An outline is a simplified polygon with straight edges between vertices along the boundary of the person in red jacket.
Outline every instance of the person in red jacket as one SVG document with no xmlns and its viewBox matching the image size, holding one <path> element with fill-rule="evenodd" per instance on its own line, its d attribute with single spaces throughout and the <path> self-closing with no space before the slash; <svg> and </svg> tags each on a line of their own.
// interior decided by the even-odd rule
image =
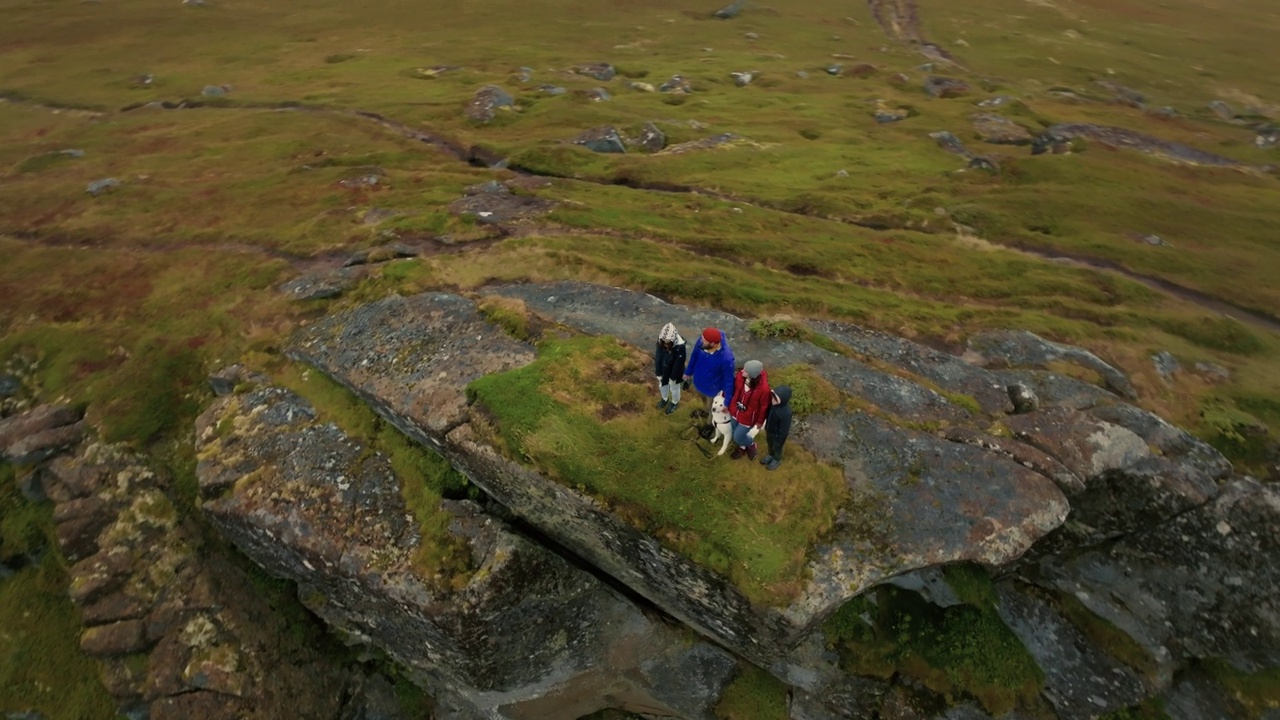
<svg viewBox="0 0 1280 720">
<path fill-rule="evenodd" d="M 731 427 L 734 441 L 738 447 L 731 455 L 731 459 L 738 459 L 745 455 L 752 460 L 756 459 L 758 450 L 755 438 L 765 424 L 771 401 L 771 391 L 763 365 L 759 360 L 750 360 L 735 376 L 733 397 L 728 409 L 731 417 Z"/>
</svg>

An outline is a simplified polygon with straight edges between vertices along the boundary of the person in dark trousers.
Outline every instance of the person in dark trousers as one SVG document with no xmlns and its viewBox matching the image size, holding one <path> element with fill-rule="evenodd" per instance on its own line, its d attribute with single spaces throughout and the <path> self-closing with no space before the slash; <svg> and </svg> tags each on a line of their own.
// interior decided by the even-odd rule
<svg viewBox="0 0 1280 720">
<path fill-rule="evenodd" d="M 772 390 L 770 407 L 765 427 L 768 451 L 767 455 L 760 459 L 761 464 L 765 465 L 768 470 L 775 470 L 780 466 L 783 456 L 783 449 L 792 425 L 793 413 L 789 403 L 793 390 L 788 386 L 781 386 Z"/>
<path fill-rule="evenodd" d="M 670 415 L 674 412 L 681 399 L 681 387 L 686 361 L 686 343 L 672 323 L 667 323 L 660 331 L 654 355 L 655 375 L 659 386 L 660 400 L 656 407 Z"/>
<path fill-rule="evenodd" d="M 735 378 L 735 388 L 729 408 L 733 438 L 738 447 L 731 455 L 731 459 L 737 459 L 745 455 L 751 460 L 756 460 L 758 448 L 755 438 L 764 426 L 770 406 L 771 394 L 763 364 L 756 359 L 747 362 Z"/>
<path fill-rule="evenodd" d="M 731 400 L 734 392 L 735 358 L 723 332 L 714 328 L 705 328 L 689 355 L 688 363 L 684 377 L 686 390 L 690 379 L 697 391 L 711 400 L 722 392 L 727 406 Z"/>
</svg>

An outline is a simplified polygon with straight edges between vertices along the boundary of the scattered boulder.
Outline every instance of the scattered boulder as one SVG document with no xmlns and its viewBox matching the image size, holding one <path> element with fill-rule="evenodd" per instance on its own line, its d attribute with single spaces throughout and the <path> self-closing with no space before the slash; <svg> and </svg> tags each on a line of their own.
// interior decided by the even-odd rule
<svg viewBox="0 0 1280 720">
<path fill-rule="evenodd" d="M 9 374 L 0 374 L 0 399 L 5 399 L 16 396 L 22 391 L 23 385 L 21 381 L 17 376 Z"/>
<path fill-rule="evenodd" d="M 201 91 L 201 95 L 207 97 L 222 97 L 228 95 L 231 90 L 231 86 L 223 84 L 225 85 L 208 85 L 203 87 Z"/>
<path fill-rule="evenodd" d="M 528 67 L 519 67 L 512 75 L 512 79 L 521 84 L 531 82 L 533 78 L 533 69 Z"/>
<path fill-rule="evenodd" d="M 1213 363 L 1197 362 L 1194 366 L 1196 371 L 1211 382 L 1217 383 L 1230 382 L 1232 374 L 1227 368 Z"/>
<path fill-rule="evenodd" d="M 207 379 L 211 389 L 216 396 L 224 396 L 232 394 L 238 385 L 242 383 L 251 383 L 258 384 L 266 381 L 266 377 L 247 368 L 240 364 L 233 364 L 220 369 L 209 375 Z"/>
<path fill-rule="evenodd" d="M 1226 121 L 1232 121 L 1236 119 L 1236 114 L 1232 108 L 1225 102 L 1220 100 L 1216 100 L 1211 102 L 1207 105 L 1208 109 L 1216 116 L 1220 119 Z"/>
<path fill-rule="evenodd" d="M 983 100 L 976 103 L 977 106 L 983 108 L 991 108 L 1000 107 L 1015 102 L 1013 97 L 1005 95 L 1001 95 Z"/>
<path fill-rule="evenodd" d="M 996 144 L 1021 145 L 1029 145 L 1033 139 L 1032 135 L 1026 129 L 1009 119 L 997 114 L 985 113 L 971 115 L 971 121 L 976 132 L 986 142 Z"/>
<path fill-rule="evenodd" d="M 747 0 L 736 0 L 736 1 L 712 13 L 713 17 L 724 20 L 731 19 L 738 17 L 745 8 L 747 3 Z"/>
<path fill-rule="evenodd" d="M 1142 109 L 1145 104 L 1145 97 L 1140 93 L 1132 89 L 1109 80 L 1096 80 L 1095 84 L 1113 93 L 1115 102 L 1135 108 Z"/>
<path fill-rule="evenodd" d="M 682 154 L 691 151 L 733 147 L 744 145 L 755 145 L 741 136 L 731 133 L 720 133 L 712 136 L 667 147 L 658 154 L 671 155 Z"/>
<path fill-rule="evenodd" d="M 885 124 L 900 121 L 910 117 L 911 113 L 908 108 L 900 107 L 892 107 L 887 102 L 882 99 L 878 99 L 875 104 L 875 108 L 872 114 L 874 118 L 878 123 Z"/>
<path fill-rule="evenodd" d="M 383 176 L 378 173 L 369 173 L 358 176 L 339 180 L 337 184 L 341 187 L 348 189 L 376 188 L 383 184 Z"/>
<path fill-rule="evenodd" d="M 929 134 L 930 138 L 934 139 L 938 146 L 951 153 L 970 159 L 975 157 L 954 134 L 944 131 L 938 131 Z"/>
<path fill-rule="evenodd" d="M 824 69 L 827 74 L 833 76 L 839 76 L 843 72 L 844 66 L 842 63 L 833 63 L 826 66 Z"/>
<path fill-rule="evenodd" d="M 605 88 L 594 88 L 584 92 L 584 97 L 593 102 L 604 102 L 609 101 L 613 98 Z"/>
<path fill-rule="evenodd" d="M 575 137 L 571 142 L 598 153 L 626 153 L 625 143 L 615 128 L 611 126 L 602 126 L 587 130 Z"/>
<path fill-rule="evenodd" d="M 657 153 L 664 149 L 666 145 L 666 134 L 651 121 L 643 125 L 636 143 L 643 150 L 650 153 Z"/>
<path fill-rule="evenodd" d="M 392 243 L 387 245 L 356 251 L 344 262 L 344 267 L 387 262 L 392 260 L 415 257 L 419 255 L 419 251 L 400 243 Z"/>
<path fill-rule="evenodd" d="M 564 95 L 567 94 L 568 90 L 561 86 L 548 84 L 540 86 L 539 90 L 549 95 L 554 96 Z"/>
<path fill-rule="evenodd" d="M 305 301 L 327 299 L 338 297 L 358 280 L 358 276 L 344 268 L 333 272 L 318 274 L 307 274 L 286 282 L 280 286 L 280 291 L 290 296 L 292 300 Z"/>
<path fill-rule="evenodd" d="M 744 87 L 751 83 L 756 76 L 755 72 L 747 71 L 740 72 L 731 72 L 730 74 L 733 79 L 737 87 Z"/>
<path fill-rule="evenodd" d="M 652 84 L 639 81 L 632 81 L 627 85 L 631 89 L 640 92 L 644 92 L 651 93 L 656 91 L 656 89 Z"/>
<path fill-rule="evenodd" d="M 555 206 L 554 202 L 528 195 L 514 193 L 506 186 L 500 183 L 492 182 L 470 187 L 466 195 L 452 202 L 449 206 L 449 211 L 455 215 L 472 217 L 482 224 L 488 225 L 512 222 L 537 216 L 547 213 Z"/>
<path fill-rule="evenodd" d="M 676 74 L 657 88 L 659 92 L 679 94 L 687 94 L 692 92 L 692 86 L 682 75 Z"/>
<path fill-rule="evenodd" d="M 1015 414 L 1022 414 L 1037 411 L 1040 407 L 1040 401 L 1034 390 L 1028 386 L 1022 383 L 1013 383 L 1007 387 L 1009 398 L 1013 406 Z"/>
<path fill-rule="evenodd" d="M 923 88 L 930 97 L 939 98 L 953 98 L 967 94 L 970 90 L 968 83 L 959 79 L 932 75 L 925 78 Z"/>
<path fill-rule="evenodd" d="M 1280 127 L 1272 126 L 1265 126 L 1256 130 L 1257 134 L 1255 138 L 1255 145 L 1261 149 L 1271 149 L 1280 146 Z"/>
<path fill-rule="evenodd" d="M 110 177 L 91 182 L 87 185 L 86 192 L 93 196 L 98 196 L 108 191 L 121 186 L 122 184 L 118 179 Z"/>
<path fill-rule="evenodd" d="M 587 76 L 602 82 L 606 82 L 612 80 L 616 75 L 616 71 L 615 67 L 608 63 L 598 62 L 575 66 L 574 72 L 578 74 Z"/>
<path fill-rule="evenodd" d="M 1165 384 L 1171 384 L 1173 376 L 1181 371 L 1182 367 L 1177 358 L 1167 351 L 1162 351 L 1152 356 L 1154 366 L 1157 373 Z"/>
<path fill-rule="evenodd" d="M 470 121 L 480 124 L 486 124 L 494 120 L 499 109 L 513 107 L 515 102 L 513 97 L 503 89 L 494 85 L 488 85 L 477 90 L 465 111 L 465 115 Z"/>
<path fill-rule="evenodd" d="M 1153 114 L 1158 117 L 1164 119 L 1175 119 L 1181 116 L 1177 109 L 1171 106 L 1163 106 L 1153 111 Z"/>
</svg>

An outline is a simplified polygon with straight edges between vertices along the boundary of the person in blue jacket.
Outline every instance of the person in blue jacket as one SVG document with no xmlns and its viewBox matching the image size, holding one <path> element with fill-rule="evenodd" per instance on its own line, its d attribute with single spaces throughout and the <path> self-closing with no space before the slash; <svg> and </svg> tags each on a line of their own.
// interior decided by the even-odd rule
<svg viewBox="0 0 1280 720">
<path fill-rule="evenodd" d="M 713 398 L 718 394 L 723 393 L 727 405 L 733 397 L 736 366 L 733 353 L 723 333 L 716 328 L 706 328 L 696 342 L 689 356 L 684 378 L 686 384 L 691 380 L 698 392 L 709 398 Z"/>
</svg>

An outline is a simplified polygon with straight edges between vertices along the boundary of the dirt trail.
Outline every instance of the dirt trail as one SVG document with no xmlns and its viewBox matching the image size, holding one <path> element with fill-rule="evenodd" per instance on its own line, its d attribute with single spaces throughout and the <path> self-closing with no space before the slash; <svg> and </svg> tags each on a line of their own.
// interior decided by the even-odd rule
<svg viewBox="0 0 1280 720">
<path fill-rule="evenodd" d="M 884 32 L 893 39 L 915 45 L 921 53 L 936 61 L 955 63 L 954 58 L 941 46 L 926 39 L 921 28 L 918 6 L 916 0 L 867 0 L 870 11 Z"/>
</svg>

